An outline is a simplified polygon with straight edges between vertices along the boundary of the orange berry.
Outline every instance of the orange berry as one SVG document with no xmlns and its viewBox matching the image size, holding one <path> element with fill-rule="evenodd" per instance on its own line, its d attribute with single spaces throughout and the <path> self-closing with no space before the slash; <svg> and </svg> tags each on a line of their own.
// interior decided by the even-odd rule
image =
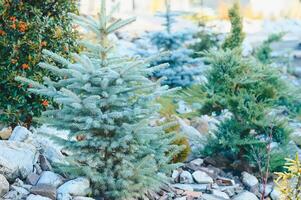
<svg viewBox="0 0 301 200">
<path fill-rule="evenodd" d="M 46 41 L 42 41 L 40 45 L 42 46 L 40 47 L 44 47 L 47 46 L 47 42 Z"/>
<path fill-rule="evenodd" d="M 1 30 L 0 31 L 0 36 L 2 36 L 6 34 L 5 31 Z"/>
<path fill-rule="evenodd" d="M 11 21 L 15 22 L 16 21 L 16 17 L 15 16 L 11 16 L 10 19 Z"/>
<path fill-rule="evenodd" d="M 19 31 L 21 32 L 25 32 L 27 29 L 27 24 L 24 22 L 20 22 L 19 25 Z"/>
<path fill-rule="evenodd" d="M 27 64 L 22 64 L 22 68 L 23 70 L 27 70 L 30 69 L 29 65 Z"/>
<path fill-rule="evenodd" d="M 16 24 L 15 23 L 10 26 L 12 29 L 16 29 Z"/>
<path fill-rule="evenodd" d="M 43 100 L 42 103 L 42 105 L 46 107 L 49 106 L 49 102 L 47 100 Z"/>
</svg>

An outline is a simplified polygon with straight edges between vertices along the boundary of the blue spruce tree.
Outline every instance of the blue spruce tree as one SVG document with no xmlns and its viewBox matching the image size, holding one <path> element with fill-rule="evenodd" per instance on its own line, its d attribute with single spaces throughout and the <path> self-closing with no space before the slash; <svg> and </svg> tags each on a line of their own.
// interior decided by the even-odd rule
<svg viewBox="0 0 301 200">
<path fill-rule="evenodd" d="M 174 31 L 173 26 L 176 21 L 176 17 L 181 13 L 171 11 L 170 2 L 169 0 L 165 0 L 166 8 L 166 13 L 158 13 L 158 16 L 163 18 L 164 20 L 163 26 L 165 27 L 165 31 L 153 32 L 147 35 L 148 36 L 151 44 L 155 50 L 149 50 L 149 48 L 144 49 L 138 48 L 138 54 L 144 56 L 148 56 L 156 52 L 165 51 L 169 51 L 170 54 L 161 58 L 152 64 L 156 65 L 164 63 L 168 63 L 169 67 L 156 71 L 152 76 L 156 78 L 167 77 L 167 79 L 163 81 L 163 84 L 167 84 L 171 87 L 179 87 L 177 86 L 186 87 L 190 86 L 196 81 L 196 77 L 201 73 L 200 66 L 202 64 L 199 59 L 192 58 L 194 52 L 190 49 L 185 46 L 185 43 L 193 39 L 193 34 L 190 30 L 184 31 Z"/>
<path fill-rule="evenodd" d="M 115 199 L 122 200 L 140 198 L 145 199 L 145 195 L 150 191 L 158 190 L 160 186 L 168 181 L 166 174 L 178 166 L 170 162 L 179 149 L 177 145 L 171 145 L 176 138 L 174 133 L 166 134 L 164 130 L 169 126 L 165 125 L 159 126 L 153 125 L 157 118 L 158 105 L 154 102 L 156 98 L 163 94 L 172 91 L 160 85 L 161 79 L 155 82 L 148 79 L 147 76 L 163 66 L 149 67 L 149 62 L 154 61 L 155 57 L 144 60 L 137 58 L 130 58 L 117 55 L 112 44 L 109 40 L 108 36 L 133 21 L 133 19 L 123 20 L 113 20 L 112 15 L 107 15 L 105 0 L 102 0 L 100 19 L 96 21 L 90 17 L 84 17 L 74 16 L 76 22 L 97 36 L 98 42 L 83 42 L 87 52 L 72 55 L 74 62 L 67 60 L 56 54 L 49 51 L 44 51 L 44 56 L 54 62 L 48 63 L 39 63 L 40 67 L 57 75 L 58 79 L 43 78 L 45 83 L 41 84 L 19 76 L 16 80 L 32 85 L 30 92 L 53 98 L 54 102 L 60 105 L 59 108 L 53 108 L 45 111 L 39 121 L 50 125 L 59 129 L 70 130 L 68 140 L 52 136 L 55 141 L 63 145 L 70 154 L 66 159 L 68 164 L 58 165 L 58 169 L 73 177 L 84 176 L 91 180 L 95 195 L 103 195 L 107 199 Z"/>
</svg>

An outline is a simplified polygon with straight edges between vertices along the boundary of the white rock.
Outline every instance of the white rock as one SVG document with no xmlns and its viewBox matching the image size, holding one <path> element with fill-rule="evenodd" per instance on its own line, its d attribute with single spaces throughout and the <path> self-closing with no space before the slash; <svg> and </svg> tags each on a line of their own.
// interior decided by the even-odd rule
<svg viewBox="0 0 301 200">
<path fill-rule="evenodd" d="M 188 191 L 193 191 L 194 190 L 192 186 L 192 184 L 173 184 L 172 187 L 183 190 Z"/>
<path fill-rule="evenodd" d="M 76 196 L 78 197 L 74 197 L 73 200 L 96 200 L 94 198 L 86 197 Z"/>
<path fill-rule="evenodd" d="M 178 102 L 178 107 L 176 111 L 180 114 L 183 114 L 191 112 L 192 110 L 185 102 L 181 100 L 181 101 Z"/>
<path fill-rule="evenodd" d="M 199 150 L 204 148 L 205 144 L 207 144 L 207 136 L 203 134 L 200 133 L 197 129 L 193 127 L 188 125 L 184 120 L 178 117 L 177 118 L 177 119 L 179 123 L 182 133 L 188 137 L 190 145 L 191 145 L 192 151 Z"/>
<path fill-rule="evenodd" d="M 281 200 L 281 192 L 276 188 L 274 188 L 270 195 L 271 199 L 274 200 Z"/>
<path fill-rule="evenodd" d="M 203 163 L 204 162 L 203 159 L 199 158 L 192 160 L 190 163 L 196 166 L 201 166 Z"/>
<path fill-rule="evenodd" d="M 290 135 L 291 139 L 298 145 L 301 145 L 301 128 L 296 128 Z"/>
<path fill-rule="evenodd" d="M 49 171 L 43 171 L 39 179 L 37 184 L 46 184 L 51 185 L 57 188 L 58 187 L 63 184 L 64 179 L 63 178 L 63 177 L 53 172 Z"/>
<path fill-rule="evenodd" d="M 202 171 L 195 171 L 192 175 L 194 179 L 197 183 L 204 184 L 208 184 L 213 183 L 213 179 L 206 173 Z"/>
<path fill-rule="evenodd" d="M 230 198 L 226 193 L 219 190 L 212 190 L 212 194 L 218 197 L 220 197 L 224 199 L 230 199 Z"/>
<path fill-rule="evenodd" d="M 31 194 L 25 199 L 28 200 L 52 200 L 49 198 L 38 195 Z"/>
<path fill-rule="evenodd" d="M 180 175 L 180 172 L 177 170 L 173 170 L 172 177 L 172 178 L 176 183 Z"/>
<path fill-rule="evenodd" d="M 264 196 L 266 197 L 272 192 L 273 188 L 274 187 L 270 184 L 267 184 L 265 187 L 265 195 Z M 263 189 L 263 184 L 260 184 L 260 186 L 259 190 L 261 194 L 262 194 L 264 187 Z"/>
<path fill-rule="evenodd" d="M 28 129 L 22 126 L 19 126 L 15 127 L 12 133 L 12 134 L 9 139 L 11 141 L 15 141 L 22 142 L 26 140 L 29 136 L 30 135 L 32 134 Z"/>
<path fill-rule="evenodd" d="M 183 171 L 180 175 L 180 183 L 193 183 L 194 182 L 191 174 L 189 174 L 191 173 L 187 171 Z"/>
<path fill-rule="evenodd" d="M 180 197 L 174 199 L 176 200 L 187 200 L 187 197 L 183 196 L 185 197 Z"/>
<path fill-rule="evenodd" d="M 37 161 L 38 153 L 35 147 L 29 144 L 21 143 L 22 142 L 8 141 L 0 141 L 0 174 L 3 174 L 9 181 L 13 181 L 18 177 L 22 178 L 23 179 L 27 177 L 33 170 L 33 166 Z"/>
<path fill-rule="evenodd" d="M 183 197 L 174 198 L 176 199 L 174 200 L 187 200 L 187 197 L 185 196 Z"/>
<path fill-rule="evenodd" d="M 202 197 L 202 200 L 225 200 L 225 199 L 218 196 L 216 196 L 212 194 L 204 194 L 200 197 Z"/>
<path fill-rule="evenodd" d="M 81 178 L 79 178 L 72 180 L 69 181 L 60 186 L 57 190 L 57 193 L 58 195 L 63 194 L 69 194 L 73 196 L 86 196 L 90 191 L 90 183 L 88 179 L 80 177 Z"/>
<path fill-rule="evenodd" d="M 242 181 L 245 186 L 249 189 L 253 189 L 253 188 L 258 186 L 258 182 L 259 183 L 257 178 L 256 177 L 252 175 L 247 172 L 243 172 L 242 175 Z"/>
<path fill-rule="evenodd" d="M 243 192 L 235 196 L 232 200 L 258 200 L 257 196 L 254 194 L 250 192 L 246 191 Z"/>
<path fill-rule="evenodd" d="M 0 197 L 1 197 L 6 194 L 9 190 L 9 184 L 5 177 L 4 176 L 0 174 Z"/>
</svg>

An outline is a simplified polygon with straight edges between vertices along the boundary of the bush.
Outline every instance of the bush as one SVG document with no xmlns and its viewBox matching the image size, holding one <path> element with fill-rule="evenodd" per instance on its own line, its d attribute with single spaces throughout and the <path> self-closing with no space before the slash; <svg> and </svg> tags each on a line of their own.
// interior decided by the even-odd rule
<svg viewBox="0 0 301 200">
<path fill-rule="evenodd" d="M 279 100 L 284 97 L 289 88 L 287 83 L 280 78 L 280 74 L 275 70 L 268 66 L 262 65 L 251 58 L 242 58 L 239 48 L 234 50 L 226 49 L 228 50 L 211 51 L 207 53 L 206 58 L 210 64 L 210 68 L 207 73 L 207 83 L 194 87 L 192 91 L 186 91 L 186 97 L 191 103 L 196 102 L 202 104 L 198 114 L 210 114 L 214 113 L 218 114 L 227 109 L 232 114 L 232 118 L 222 121 L 213 137 L 209 139 L 209 143 L 206 147 L 204 153 L 210 156 L 217 154 L 222 154 L 234 162 L 236 160 L 246 161 L 251 165 L 256 164 L 257 166 L 258 161 L 262 162 L 262 169 L 268 155 L 267 148 L 272 142 L 280 143 L 279 148 L 273 148 L 271 154 L 275 151 L 284 151 L 288 141 L 290 130 L 286 123 L 286 117 L 281 118 L 274 112 L 280 107 Z M 280 166 L 274 166 L 282 163 L 274 161 L 269 168 L 276 169 Z"/>
<path fill-rule="evenodd" d="M 21 85 L 13 79 L 17 76 L 22 75 L 40 82 L 47 72 L 36 65 L 42 60 L 42 49 L 46 48 L 58 53 L 63 56 L 68 56 L 69 50 L 76 51 L 75 44 L 76 33 L 73 31 L 70 19 L 67 14 L 69 12 L 77 12 L 77 0 L 64 0 L 54 1 L 50 0 L 38 1 L 30 0 L 26 1 L 16 0 L 4 0 L 0 2 L 0 96 L 0 122 L 8 125 L 15 126 L 19 124 L 29 126 L 32 122 L 32 116 L 38 116 L 47 106 L 48 100 L 39 95 L 34 95 L 27 92 L 29 86 Z"/>
<path fill-rule="evenodd" d="M 96 21 L 90 17 L 81 17 L 75 16 L 75 20 L 85 28 L 96 35 L 97 42 L 83 42 L 87 50 L 80 55 L 74 54 L 75 64 L 52 52 L 44 51 L 44 55 L 65 67 L 61 69 L 50 63 L 40 63 L 40 67 L 65 78 L 59 80 L 44 78 L 44 84 L 20 77 L 16 79 L 32 86 L 29 91 L 41 95 L 53 98 L 56 103 L 61 104 L 60 109 L 50 109 L 43 114 L 39 121 L 64 130 L 70 130 L 68 139 L 53 137 L 55 141 L 63 145 L 70 154 L 67 158 L 68 165 L 58 165 L 59 169 L 73 177 L 85 176 L 91 180 L 93 189 L 95 195 L 103 195 L 108 199 L 131 199 L 140 198 L 145 199 L 147 192 L 158 189 L 169 180 L 166 174 L 179 165 L 171 164 L 172 159 L 179 151 L 178 146 L 173 144 L 175 133 L 165 134 L 165 125 L 157 126 L 150 123 L 157 120 L 159 107 L 155 101 L 159 96 L 167 92 L 167 86 L 160 86 L 160 80 L 155 83 L 146 77 L 161 66 L 149 68 L 149 64 L 154 58 L 144 60 L 119 56 L 114 50 L 114 45 L 109 39 L 110 34 L 130 23 L 134 20 L 113 20 L 112 16 L 106 14 L 105 0 L 102 0 L 100 18 Z"/>
</svg>

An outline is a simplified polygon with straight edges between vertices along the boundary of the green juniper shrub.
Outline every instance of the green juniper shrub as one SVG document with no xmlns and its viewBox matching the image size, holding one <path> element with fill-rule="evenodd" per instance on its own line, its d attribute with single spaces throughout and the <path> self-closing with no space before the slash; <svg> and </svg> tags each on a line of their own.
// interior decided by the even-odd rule
<svg viewBox="0 0 301 200">
<path fill-rule="evenodd" d="M 60 79 L 52 79 L 45 76 L 43 84 L 21 77 L 16 78 L 23 83 L 33 85 L 28 91 L 51 98 L 61 107 L 49 109 L 43 113 L 39 121 L 59 129 L 70 130 L 69 137 L 65 139 L 51 135 L 54 140 L 62 145 L 70 154 L 66 158 L 67 164 L 57 164 L 58 169 L 72 177 L 84 176 L 90 179 L 94 195 L 100 195 L 110 200 L 123 200 L 140 198 L 145 199 L 148 192 L 157 190 L 169 180 L 169 173 L 180 165 L 172 163 L 174 156 L 181 150 L 178 145 L 171 144 L 177 139 L 174 133 L 166 133 L 165 129 L 170 127 L 166 125 L 156 125 L 159 115 L 159 105 L 155 102 L 161 95 L 173 91 L 166 86 L 161 86 L 161 80 L 153 81 L 147 78 L 152 72 L 166 66 L 164 65 L 149 67 L 150 63 L 158 58 L 154 56 L 147 59 L 125 57 L 118 55 L 114 44 L 108 39 L 111 34 L 128 24 L 134 21 L 134 19 L 122 20 L 113 18 L 112 13 L 106 14 L 106 1 L 102 0 L 99 19 L 95 20 L 91 17 L 84 17 L 74 16 L 76 22 L 95 35 L 97 40 L 82 42 L 86 49 L 82 54 L 73 54 L 74 63 L 56 54 L 48 51 L 44 51 L 45 56 L 61 64 L 65 68 L 60 68 L 53 64 L 45 62 L 39 64 L 40 67 L 64 78 Z"/>
<path fill-rule="evenodd" d="M 268 39 L 263 42 L 257 49 L 255 49 L 254 53 L 254 57 L 258 59 L 261 63 L 266 64 L 271 64 L 272 60 L 271 59 L 272 48 L 271 47 L 272 43 L 279 42 L 282 38 L 284 35 L 283 33 L 280 33 L 276 34 L 271 34 L 268 38 Z"/>
<path fill-rule="evenodd" d="M 276 115 L 274 111 L 284 106 L 278 103 L 284 97 L 284 93 L 289 90 L 288 83 L 281 79 L 280 73 L 269 66 L 263 65 L 259 63 L 254 58 L 243 58 L 239 48 L 232 50 L 231 49 L 207 52 L 206 58 L 210 64 L 210 68 L 206 74 L 207 82 L 201 85 L 194 86 L 193 88 L 185 91 L 184 96 L 191 103 L 198 102 L 201 106 L 198 111 L 199 115 L 208 114 L 210 115 L 214 113 L 219 114 L 226 109 L 232 114 L 231 118 L 222 121 L 218 128 L 210 139 L 203 153 L 210 156 L 218 154 L 222 154 L 232 161 L 239 160 L 249 163 L 250 165 L 258 167 L 258 159 L 262 164 L 261 168 L 264 168 L 266 157 L 268 153 L 281 152 L 285 151 L 290 131 L 286 123 L 287 118 Z M 283 164 L 276 161 L 271 162 L 270 169 L 276 169 Z M 273 142 L 279 143 L 278 147 L 273 148 L 271 152 L 267 152 L 267 147 Z M 258 158 L 258 152 L 265 156 Z"/>
<path fill-rule="evenodd" d="M 2 0 L 0 3 L 0 123 L 13 126 L 20 125 L 30 126 L 33 116 L 39 116 L 48 104 L 48 100 L 41 96 L 28 93 L 27 89 L 31 85 L 21 85 L 13 79 L 17 76 L 22 75 L 37 81 L 41 81 L 43 76 L 48 73 L 43 69 L 36 66 L 42 60 L 42 49 L 49 49 L 63 56 L 69 56 L 69 51 L 76 51 L 75 41 L 77 35 L 72 26 L 71 20 L 67 13 L 72 12 L 77 13 L 77 0 L 60 0 L 56 1 L 50 0 Z"/>
<path fill-rule="evenodd" d="M 231 31 L 230 33 L 225 40 L 222 45 L 222 47 L 224 50 L 228 49 L 232 49 L 236 48 L 241 47 L 245 37 L 245 33 L 243 31 L 243 19 L 240 12 L 240 6 L 238 2 L 237 1 L 229 11 L 229 16 L 231 24 Z"/>
</svg>

